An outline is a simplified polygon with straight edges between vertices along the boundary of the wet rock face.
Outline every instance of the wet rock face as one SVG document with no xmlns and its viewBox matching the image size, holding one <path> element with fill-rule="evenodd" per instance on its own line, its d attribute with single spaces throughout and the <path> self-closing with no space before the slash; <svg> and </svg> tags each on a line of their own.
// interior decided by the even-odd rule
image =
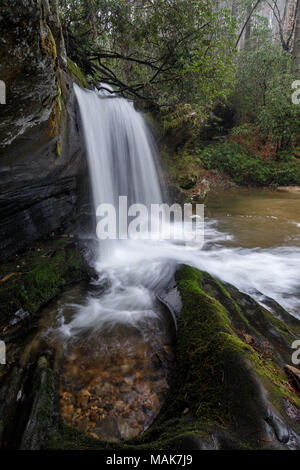
<svg viewBox="0 0 300 470">
<path fill-rule="evenodd" d="M 1 2 L 0 25 L 0 79 L 6 83 L 6 104 L 0 106 L 0 216 L 1 220 L 0 243 L 1 258 L 5 258 L 23 248 L 33 241 L 47 235 L 73 216 L 80 178 L 85 171 L 84 152 L 79 133 L 77 109 L 71 81 L 65 70 L 67 61 L 61 27 L 58 17 L 56 0 L 17 0 L 13 2 L 4 0 Z"/>
<path fill-rule="evenodd" d="M 182 302 L 182 308 L 178 320 L 177 354 L 178 374 L 176 381 L 180 384 L 168 402 L 170 406 L 160 418 L 169 429 L 169 446 L 186 446 L 187 442 L 179 443 L 178 436 L 174 437 L 171 424 L 173 419 L 180 416 L 181 433 L 188 430 L 191 422 L 194 427 L 194 440 L 188 439 L 193 449 L 201 449 L 209 447 L 208 437 L 214 436 L 213 447 L 220 449 L 300 449 L 299 411 L 300 407 L 299 394 L 296 388 L 299 370 L 285 363 L 291 361 L 291 345 L 299 334 L 300 322 L 292 317 L 273 301 L 273 308 L 271 312 L 231 285 L 225 284 L 208 274 L 187 266 L 183 266 L 178 269 L 175 277 Z M 148 433 L 151 439 L 151 428 Z"/>
<path fill-rule="evenodd" d="M 50 106 L 42 106 L 43 101 L 48 97 L 50 101 L 56 96 L 56 87 L 54 69 L 54 50 L 52 55 L 42 50 L 40 40 L 44 36 L 47 25 L 43 17 L 46 13 L 37 1 L 19 1 L 14 2 L 6 1 L 2 2 L 1 13 L 1 56 L 0 75 L 2 80 L 6 83 L 7 91 L 7 104 L 1 108 L 1 140 L 0 145 L 2 149 L 8 146 L 19 136 L 25 133 L 27 129 L 46 121 L 49 117 L 51 110 Z"/>
</svg>

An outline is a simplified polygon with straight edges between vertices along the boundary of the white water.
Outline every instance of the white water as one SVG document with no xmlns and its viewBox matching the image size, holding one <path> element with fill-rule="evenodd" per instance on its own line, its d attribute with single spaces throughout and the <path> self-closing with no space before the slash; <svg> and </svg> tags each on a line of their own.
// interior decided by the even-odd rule
<svg viewBox="0 0 300 470">
<path fill-rule="evenodd" d="M 99 298 L 92 296 L 88 297 L 84 305 L 76 306 L 74 316 L 70 323 L 61 325 L 64 335 L 71 336 L 87 329 L 95 332 L 118 323 L 126 323 L 140 325 L 156 317 L 156 293 L 169 284 L 178 263 L 186 263 L 207 271 L 225 281 L 254 296 L 258 300 L 262 299 L 260 293 L 273 298 L 280 303 L 290 312 L 300 317 L 300 303 L 299 280 L 300 248 L 251 249 L 225 247 L 222 242 L 233 235 L 218 231 L 217 221 L 207 220 L 205 224 L 205 247 L 192 246 L 184 242 L 175 244 L 162 238 L 158 240 L 124 240 L 113 243 L 106 241 L 99 243 L 99 255 L 95 261 L 95 266 L 100 275 L 99 284 L 104 278 L 109 280 L 110 288 Z M 95 209 L 101 203 L 111 203 L 116 205 L 120 195 L 127 195 L 130 203 L 141 203 L 148 205 L 161 202 L 161 193 L 155 166 L 155 152 L 151 137 L 141 115 L 133 109 L 133 105 L 121 98 L 104 96 L 90 91 L 85 91 L 74 85 L 79 105 L 86 142 L 88 160 L 92 185 Z"/>
<path fill-rule="evenodd" d="M 155 166 L 154 158 L 155 152 L 152 138 L 141 115 L 134 110 L 133 104 L 126 100 L 107 93 L 99 93 L 81 89 L 75 84 L 75 90 L 80 110 L 87 152 L 89 170 L 91 179 L 95 212 L 99 204 L 111 204 L 117 209 L 119 201 L 119 196 L 128 196 L 128 206 L 137 203 L 143 204 L 148 207 L 155 203 L 161 203 L 161 193 Z M 105 242 L 101 247 L 101 259 L 110 258 L 114 243 Z"/>
</svg>

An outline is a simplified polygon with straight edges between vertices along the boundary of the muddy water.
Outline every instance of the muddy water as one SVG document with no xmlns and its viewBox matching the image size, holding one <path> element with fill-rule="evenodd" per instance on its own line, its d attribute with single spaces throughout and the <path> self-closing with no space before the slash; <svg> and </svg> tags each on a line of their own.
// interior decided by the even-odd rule
<svg viewBox="0 0 300 470">
<path fill-rule="evenodd" d="M 175 328 L 171 315 L 160 304 L 151 293 L 151 288 L 141 288 L 141 283 L 152 286 L 154 278 L 161 285 L 172 271 L 172 263 L 188 263 L 206 271 L 250 294 L 263 303 L 266 295 L 280 302 L 291 314 L 300 315 L 300 280 L 299 276 L 300 256 L 300 194 L 260 190 L 239 189 L 210 194 L 206 202 L 205 245 L 202 249 L 191 251 L 183 245 L 164 243 L 158 247 L 135 242 L 133 252 L 127 246 L 124 261 L 122 256 L 117 257 L 118 264 L 115 268 L 119 278 L 111 267 L 112 290 L 98 283 L 94 286 L 78 285 L 69 289 L 57 300 L 52 302 L 41 312 L 39 330 L 28 346 L 25 357 L 41 349 L 48 350 L 55 368 L 59 373 L 59 410 L 63 420 L 68 424 L 98 439 L 115 442 L 132 438 L 146 430 L 159 412 L 167 396 L 172 372 L 175 366 L 173 352 Z M 107 323 L 102 320 L 107 317 L 113 320 Z"/>
<path fill-rule="evenodd" d="M 230 233 L 233 237 L 224 240 L 224 244 L 228 246 L 247 248 L 271 248 L 283 246 L 291 246 L 300 247 L 300 192 L 278 191 L 239 188 L 210 194 L 206 201 L 206 216 L 210 218 L 218 220 L 218 227 L 220 231 Z"/>
<path fill-rule="evenodd" d="M 193 260 L 195 265 L 228 282 L 254 297 L 263 304 L 265 297 L 270 297 L 278 302 L 290 313 L 300 318 L 300 191 L 294 189 L 279 191 L 237 188 L 233 190 L 222 191 L 209 195 L 206 201 L 205 247 Z"/>
</svg>

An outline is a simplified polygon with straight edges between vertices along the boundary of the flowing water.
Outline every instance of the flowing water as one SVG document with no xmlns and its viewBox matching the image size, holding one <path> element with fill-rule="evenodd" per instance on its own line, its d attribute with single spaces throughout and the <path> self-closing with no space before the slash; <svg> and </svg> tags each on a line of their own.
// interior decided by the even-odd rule
<svg viewBox="0 0 300 470">
<path fill-rule="evenodd" d="M 173 349 L 174 323 L 170 314 L 157 300 L 156 290 L 169 282 L 174 271 L 174 262 L 167 262 L 159 256 L 151 257 L 151 245 L 140 247 L 131 240 L 103 240 L 98 246 L 93 263 L 98 276 L 82 301 L 71 294 L 72 302 L 64 301 L 59 309 L 57 320 L 60 325 L 52 328 L 52 335 L 57 343 L 57 334 L 64 346 L 64 357 L 61 374 L 60 391 L 61 413 L 66 422 L 96 437 L 112 441 L 131 438 L 148 428 L 161 408 L 168 390 L 169 375 L 174 363 Z M 128 207 L 134 204 L 142 204 L 150 209 L 151 204 L 162 203 L 160 186 L 155 163 L 156 156 L 153 141 L 141 115 L 135 111 L 131 103 L 116 96 L 83 90 L 74 86 L 80 110 L 92 186 L 95 215 L 100 204 L 111 204 L 118 211 L 119 196 L 127 196 Z M 48 332 L 51 339 L 51 328 Z"/>
<path fill-rule="evenodd" d="M 80 296 L 72 291 L 69 298 L 62 299 L 59 306 L 51 309 L 56 312 L 55 335 L 63 345 L 64 355 L 60 387 L 62 415 L 67 422 L 95 436 L 112 440 L 127 439 L 146 429 L 159 411 L 165 398 L 168 387 L 168 373 L 173 365 L 172 345 L 173 335 L 170 316 L 157 301 L 159 294 L 171 281 L 178 264 L 186 263 L 207 271 L 225 281 L 229 282 L 264 303 L 264 296 L 272 297 L 284 306 L 290 313 L 300 317 L 299 267 L 300 263 L 300 223 L 299 208 L 300 196 L 266 191 L 239 190 L 209 195 L 206 205 L 205 240 L 204 246 L 182 240 L 175 243 L 162 237 L 155 240 L 139 239 L 110 241 L 106 240 L 99 243 L 93 263 L 99 278 Z M 118 196 L 128 195 L 128 204 L 141 203 L 147 206 L 161 202 L 161 192 L 156 167 L 156 154 L 152 139 L 140 113 L 135 111 L 132 104 L 121 98 L 84 90 L 74 86 L 80 109 L 92 185 L 95 211 L 100 203 L 118 204 Z"/>
<path fill-rule="evenodd" d="M 212 231 L 212 241 L 207 236 L 207 244 L 202 253 L 202 259 L 196 261 L 197 265 L 226 281 L 230 283 L 264 303 L 264 296 L 268 296 L 274 299 L 293 315 L 300 318 L 300 192 L 276 191 L 261 189 L 238 189 L 218 192 L 209 196 L 206 202 L 207 232 Z"/>
</svg>

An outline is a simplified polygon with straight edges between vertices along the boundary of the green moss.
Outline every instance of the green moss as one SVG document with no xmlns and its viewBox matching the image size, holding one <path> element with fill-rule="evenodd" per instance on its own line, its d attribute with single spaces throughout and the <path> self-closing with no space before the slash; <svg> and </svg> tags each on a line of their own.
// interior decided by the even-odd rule
<svg viewBox="0 0 300 470">
<path fill-rule="evenodd" d="M 57 52 L 56 43 L 50 28 L 47 25 L 48 36 L 51 46 L 51 50 L 54 61 L 57 57 Z"/>
<path fill-rule="evenodd" d="M 287 378 L 284 373 L 271 358 L 260 353 L 238 336 L 226 309 L 221 303 L 203 291 L 202 286 L 206 281 L 207 275 L 185 265 L 176 273 L 176 279 L 183 303 L 181 315 L 178 321 L 178 333 L 177 350 L 178 372 L 175 389 L 158 423 L 165 421 L 160 430 L 159 441 L 174 434 L 174 417 L 177 416 L 176 433 L 195 432 L 203 426 L 223 427 L 227 429 L 237 423 L 241 435 L 245 435 L 256 427 L 266 407 L 261 397 L 261 381 L 271 401 L 279 412 L 283 411 L 279 403 L 286 399 L 298 406 L 299 401 L 296 395 L 289 391 Z M 241 309 L 218 280 L 217 284 L 225 299 L 231 299 L 238 313 L 244 320 L 245 327 L 249 324 Z M 184 408 L 190 409 L 195 418 L 193 425 L 184 425 L 182 415 Z M 237 448 L 259 447 L 259 444 L 251 444 L 249 436 L 244 442 L 240 440 L 234 444 Z"/>
<path fill-rule="evenodd" d="M 61 155 L 61 146 L 59 141 L 57 141 L 57 154 L 59 158 Z"/>
<path fill-rule="evenodd" d="M 52 56 L 53 60 L 56 60 L 57 56 L 57 52 L 56 43 L 51 30 L 48 25 L 46 25 L 46 29 L 47 33 L 45 38 L 44 35 L 43 26 L 41 23 L 41 46 L 43 51 L 47 54 L 51 56 Z"/>
<path fill-rule="evenodd" d="M 285 407 L 286 403 L 289 403 L 300 410 L 300 398 L 297 394 L 292 392 L 287 377 L 274 361 L 270 360 L 265 360 L 257 354 L 254 354 L 251 358 L 251 362 L 253 367 L 261 379 L 268 396 L 268 398 L 278 412 L 285 417 L 286 421 L 295 428 L 296 432 L 300 432 L 300 426 L 290 419 L 288 415 L 285 412 Z"/>
<path fill-rule="evenodd" d="M 89 90 L 90 86 L 85 76 L 78 66 L 68 57 L 67 60 L 67 70 L 72 79 L 76 84 L 82 88 L 87 88 Z"/>
<path fill-rule="evenodd" d="M 245 316 L 242 311 L 237 302 L 234 300 L 229 292 L 220 281 L 211 275 L 207 273 L 204 274 L 206 275 L 202 274 L 202 278 L 204 281 L 210 283 L 208 284 L 211 289 L 212 294 L 211 295 L 218 298 L 219 300 L 219 297 L 223 298 L 223 302 L 227 299 L 231 302 L 235 312 L 242 321 L 248 325 L 249 325 L 249 321 Z M 220 295 L 218 295 L 217 296 L 216 287 Z M 207 285 L 205 285 L 205 289 L 207 292 Z"/>
<path fill-rule="evenodd" d="M 0 314 L 1 322 L 3 322 L 21 308 L 30 313 L 35 313 L 43 303 L 57 294 L 63 286 L 71 282 L 80 280 L 88 277 L 89 269 L 82 256 L 74 244 L 67 239 L 60 239 L 47 242 L 41 242 L 34 248 L 28 251 L 14 261 L 3 266 L 0 272 L 2 279 L 8 274 L 14 274 L 0 285 Z"/>
<path fill-rule="evenodd" d="M 188 266 L 183 266 L 176 272 L 176 280 L 183 306 L 179 317 L 176 350 L 177 368 L 169 396 L 163 409 L 154 423 L 145 433 L 130 441 L 113 446 L 113 450 L 173 450 L 199 447 L 214 448 L 219 446 L 218 435 L 228 448 L 241 449 L 257 449 L 266 447 L 266 434 L 264 420 L 269 402 L 283 414 L 282 400 L 287 400 L 296 406 L 300 406 L 299 398 L 289 389 L 287 378 L 274 357 L 267 356 L 244 341 L 243 336 L 239 336 L 234 325 L 234 318 L 227 308 L 228 301 L 236 317 L 244 316 L 240 307 L 227 289 L 218 281 L 208 275 Z M 62 425 L 49 446 L 56 449 L 112 449 L 112 444 L 97 441 L 69 427 Z M 218 293 L 218 299 L 205 291 L 209 279 Z M 242 324 L 247 328 L 249 324 L 244 320 Z"/>
<path fill-rule="evenodd" d="M 38 416 L 38 420 L 40 424 L 48 426 L 52 425 L 51 415 L 52 417 L 52 411 L 53 397 L 55 393 L 55 377 L 52 369 L 48 368 L 45 371 L 45 382 L 42 395 L 40 397 L 40 407 Z"/>
<path fill-rule="evenodd" d="M 295 335 L 291 332 L 288 329 L 285 323 L 276 317 L 266 310 L 265 309 L 264 314 L 265 316 L 279 334 L 286 340 L 288 344 L 292 344 L 295 339 Z"/>
</svg>

